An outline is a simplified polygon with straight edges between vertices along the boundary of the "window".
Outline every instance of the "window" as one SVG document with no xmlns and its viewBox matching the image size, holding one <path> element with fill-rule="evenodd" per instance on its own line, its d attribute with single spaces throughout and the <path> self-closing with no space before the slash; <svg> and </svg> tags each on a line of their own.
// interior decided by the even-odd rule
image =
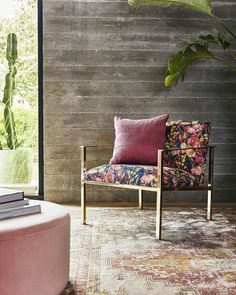
<svg viewBox="0 0 236 295">
<path fill-rule="evenodd" d="M 38 167 L 39 163 L 38 143 L 38 122 L 39 118 L 38 113 L 39 103 L 38 66 L 38 0 L 9 0 L 0 2 L 0 102 L 0 187 L 6 187 L 19 189 L 24 191 L 26 195 L 38 195 L 39 181 Z M 17 70 L 15 73 L 14 66 Z M 6 57 L 6 50 L 8 54 Z M 11 93 L 13 94 L 11 99 Z"/>
</svg>

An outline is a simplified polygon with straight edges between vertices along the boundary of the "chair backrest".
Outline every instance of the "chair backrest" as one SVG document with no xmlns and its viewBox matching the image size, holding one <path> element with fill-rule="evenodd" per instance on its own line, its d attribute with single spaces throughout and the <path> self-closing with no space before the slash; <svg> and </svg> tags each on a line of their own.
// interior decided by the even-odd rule
<svg viewBox="0 0 236 295">
<path fill-rule="evenodd" d="M 210 128 L 210 123 L 205 121 L 167 121 L 167 127 L 165 144 L 165 148 L 175 148 L 202 147 L 207 146 L 209 141 Z M 205 166 L 207 155 L 207 149 L 200 149 L 198 150 L 192 150 L 176 151 L 168 152 L 164 154 L 164 166 L 182 169 L 189 172 L 195 176 L 199 184 L 202 184 L 204 180 Z"/>
</svg>

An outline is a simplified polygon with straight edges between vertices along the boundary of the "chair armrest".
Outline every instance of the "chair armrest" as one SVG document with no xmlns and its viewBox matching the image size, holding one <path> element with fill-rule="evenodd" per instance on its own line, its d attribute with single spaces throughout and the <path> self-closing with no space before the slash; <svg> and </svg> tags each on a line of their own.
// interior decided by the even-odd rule
<svg viewBox="0 0 236 295">
<path fill-rule="evenodd" d="M 109 144 L 105 145 L 94 145 L 80 146 L 81 154 L 81 179 L 83 179 L 83 175 L 85 171 L 86 173 L 86 164 L 87 148 L 113 148 L 114 145 L 110 145 Z"/>
<path fill-rule="evenodd" d="M 217 147 L 214 145 L 207 145 L 209 146 L 195 147 L 179 148 L 173 148 L 167 149 L 163 149 L 163 151 L 172 151 L 179 150 L 181 151 L 184 150 L 182 151 L 187 150 L 194 150 L 205 149 L 209 149 Z"/>
<path fill-rule="evenodd" d="M 82 149 L 83 148 L 106 148 L 110 147 L 111 148 L 115 146 L 112 144 L 106 144 L 104 145 L 88 145 L 82 146 L 81 144 L 80 148 Z"/>
</svg>

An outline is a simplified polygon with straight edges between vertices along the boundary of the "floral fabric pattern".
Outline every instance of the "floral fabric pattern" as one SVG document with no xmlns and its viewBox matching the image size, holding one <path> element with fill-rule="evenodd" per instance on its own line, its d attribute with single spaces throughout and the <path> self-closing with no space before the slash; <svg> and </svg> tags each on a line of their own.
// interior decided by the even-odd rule
<svg viewBox="0 0 236 295">
<path fill-rule="evenodd" d="M 210 123 L 203 121 L 194 121 L 190 122 L 184 121 L 167 121 L 167 127 L 165 147 L 166 149 L 177 148 L 189 148 L 202 147 L 207 146 L 209 141 L 210 127 Z M 204 180 L 204 176 L 205 166 L 207 154 L 207 149 L 201 149 L 194 150 L 192 149 L 182 151 L 178 150 L 172 151 L 168 151 L 164 152 L 164 166 L 168 167 L 181 169 L 190 173 L 196 178 L 198 179 L 198 183 L 202 184 Z"/>
<path fill-rule="evenodd" d="M 140 166 L 121 164 L 107 164 L 90 169 L 84 175 L 85 180 L 90 181 L 95 181 L 108 183 L 121 184 L 135 185 L 147 187 L 157 187 L 157 167 L 153 166 Z M 179 169 L 167 167 L 163 167 L 163 186 L 168 189 L 179 188 L 189 188 L 194 187 L 199 185 L 198 180 L 195 176 L 186 171 Z"/>
</svg>

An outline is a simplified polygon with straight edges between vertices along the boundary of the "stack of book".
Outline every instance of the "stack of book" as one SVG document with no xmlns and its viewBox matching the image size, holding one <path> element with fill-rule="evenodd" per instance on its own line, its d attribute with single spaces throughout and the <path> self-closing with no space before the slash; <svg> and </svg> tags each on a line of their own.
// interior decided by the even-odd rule
<svg viewBox="0 0 236 295">
<path fill-rule="evenodd" d="M 41 212 L 41 208 L 40 204 L 31 203 L 30 200 L 24 198 L 24 193 L 20 191 L 5 189 L 0 188 L 0 220 L 3 219 L 21 216 L 35 213 L 39 213 Z"/>
</svg>

